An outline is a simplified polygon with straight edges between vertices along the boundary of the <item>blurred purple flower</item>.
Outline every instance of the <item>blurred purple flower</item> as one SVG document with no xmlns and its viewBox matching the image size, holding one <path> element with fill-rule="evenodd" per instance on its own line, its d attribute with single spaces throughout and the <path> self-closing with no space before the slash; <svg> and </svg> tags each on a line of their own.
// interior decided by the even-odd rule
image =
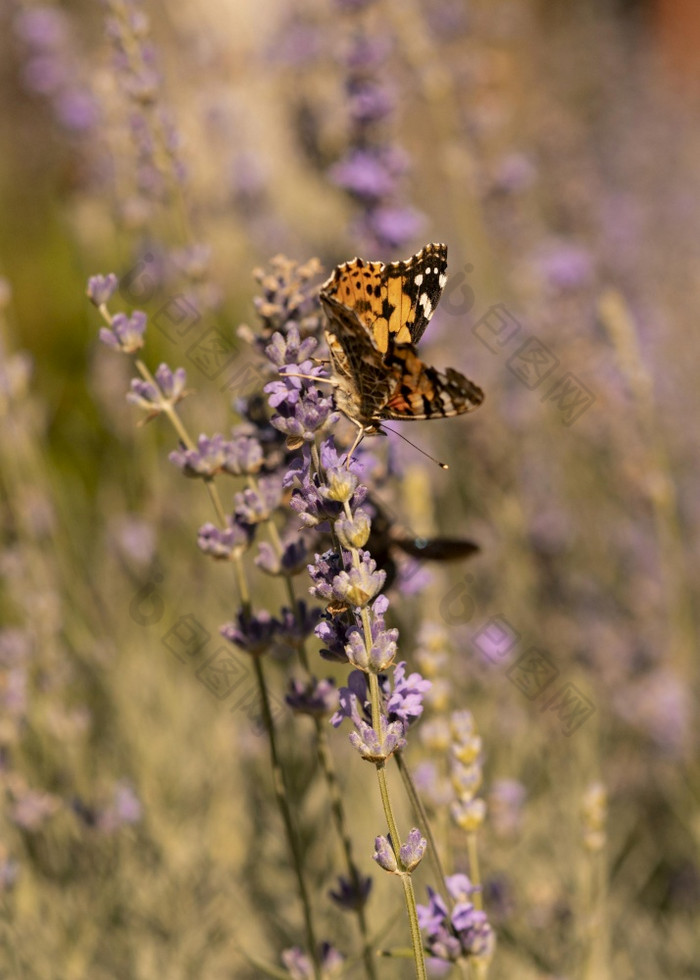
<svg viewBox="0 0 700 980">
<path fill-rule="evenodd" d="M 221 634 L 230 642 L 251 655 L 259 655 L 265 652 L 272 644 L 276 636 L 279 624 L 266 609 L 248 614 L 241 610 L 237 615 L 236 620 L 223 625 L 220 629 Z"/>
<path fill-rule="evenodd" d="M 223 530 L 208 522 L 200 528 L 198 534 L 198 546 L 205 553 L 217 559 L 229 559 L 249 546 L 253 541 L 255 527 L 229 518 L 227 527 Z"/>
<path fill-rule="evenodd" d="M 537 266 L 541 275 L 550 287 L 563 291 L 572 290 L 588 286 L 592 280 L 594 270 L 592 256 L 589 251 L 581 247 L 565 242 L 554 244 L 543 251 L 537 260 Z"/>
<path fill-rule="evenodd" d="M 342 909 L 355 911 L 364 907 L 369 896 L 373 883 L 371 878 L 360 874 L 356 871 L 356 880 L 352 881 L 341 875 L 338 879 L 338 883 L 335 891 L 329 891 L 329 895 L 335 903 Z"/>
<path fill-rule="evenodd" d="M 289 690 L 285 698 L 288 705 L 296 712 L 321 717 L 329 716 L 337 706 L 338 696 L 337 689 L 333 681 L 329 679 L 318 680 L 311 677 L 306 683 L 295 679 L 290 681 Z"/>
<path fill-rule="evenodd" d="M 129 317 L 122 313 L 118 313 L 113 316 L 109 327 L 102 327 L 99 332 L 100 341 L 113 349 L 126 353 L 131 353 L 143 347 L 144 343 L 143 337 L 147 323 L 147 317 L 144 312 L 137 310 Z"/>
</svg>

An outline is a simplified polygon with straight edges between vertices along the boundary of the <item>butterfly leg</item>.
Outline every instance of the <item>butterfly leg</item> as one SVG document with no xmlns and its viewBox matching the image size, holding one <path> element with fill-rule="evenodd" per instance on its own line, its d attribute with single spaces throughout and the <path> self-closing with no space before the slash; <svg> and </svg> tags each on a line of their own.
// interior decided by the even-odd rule
<svg viewBox="0 0 700 980">
<path fill-rule="evenodd" d="M 353 422 L 358 428 L 358 432 L 350 450 L 348 451 L 346 459 L 345 466 L 349 467 L 353 454 L 363 439 L 365 434 L 365 426 L 357 420 L 353 418 L 349 418 L 349 421 Z"/>
<path fill-rule="evenodd" d="M 281 378 L 296 378 L 305 379 L 317 382 L 327 383 L 335 387 L 339 387 L 339 382 L 335 379 L 319 377 L 306 374 L 280 371 L 279 373 Z"/>
</svg>

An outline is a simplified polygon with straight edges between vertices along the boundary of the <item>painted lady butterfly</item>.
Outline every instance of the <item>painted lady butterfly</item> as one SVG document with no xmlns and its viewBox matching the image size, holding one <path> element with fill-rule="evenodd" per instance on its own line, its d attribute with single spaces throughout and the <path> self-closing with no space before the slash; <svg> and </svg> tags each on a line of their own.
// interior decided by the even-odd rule
<svg viewBox="0 0 700 980">
<path fill-rule="evenodd" d="M 359 427 L 358 437 L 349 455 L 353 452 L 363 435 L 381 432 L 381 422 L 387 420 L 420 420 L 449 417 L 475 410 L 484 399 L 484 391 L 451 367 L 443 373 L 421 361 L 415 349 L 428 324 L 446 283 L 447 247 L 443 244 L 429 244 L 409 260 L 387 264 L 356 259 L 338 266 L 320 290 L 320 298 L 329 321 L 326 331 L 338 409 Z"/>
</svg>

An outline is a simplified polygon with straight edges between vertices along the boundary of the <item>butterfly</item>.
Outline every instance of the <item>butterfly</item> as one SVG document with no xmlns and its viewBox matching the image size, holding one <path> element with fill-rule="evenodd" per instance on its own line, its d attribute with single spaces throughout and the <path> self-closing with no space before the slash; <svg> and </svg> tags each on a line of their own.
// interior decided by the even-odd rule
<svg viewBox="0 0 700 980">
<path fill-rule="evenodd" d="M 377 563 L 378 567 L 386 572 L 385 589 L 389 589 L 396 579 L 398 568 L 396 560 L 398 551 L 410 557 L 422 561 L 451 562 L 471 557 L 480 551 L 479 545 L 468 539 L 459 537 L 445 536 L 426 538 L 417 536 L 394 522 L 387 511 L 371 493 L 365 500 L 365 505 L 370 511 L 372 518 L 370 536 L 366 546 Z"/>
<path fill-rule="evenodd" d="M 446 283 L 447 247 L 443 244 L 429 244 L 408 260 L 386 264 L 357 258 L 338 266 L 320 289 L 320 299 L 328 320 L 326 333 L 338 409 L 358 426 L 358 436 L 349 454 L 348 459 L 364 435 L 380 432 L 384 420 L 419 420 L 450 417 L 474 410 L 484 399 L 483 390 L 454 369 L 448 367 L 444 373 L 420 361 L 415 347 L 426 329 Z"/>
</svg>

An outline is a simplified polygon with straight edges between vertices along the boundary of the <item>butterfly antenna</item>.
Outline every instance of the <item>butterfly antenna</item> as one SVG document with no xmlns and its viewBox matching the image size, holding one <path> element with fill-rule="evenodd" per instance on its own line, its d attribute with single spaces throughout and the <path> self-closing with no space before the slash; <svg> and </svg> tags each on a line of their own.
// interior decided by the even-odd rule
<svg viewBox="0 0 700 980">
<path fill-rule="evenodd" d="M 448 464 L 440 461 L 423 449 L 412 442 L 399 432 L 396 430 L 387 428 L 386 426 L 382 426 L 386 431 L 394 434 L 432 461 L 438 465 L 441 469 L 445 470 L 449 469 Z"/>
</svg>

